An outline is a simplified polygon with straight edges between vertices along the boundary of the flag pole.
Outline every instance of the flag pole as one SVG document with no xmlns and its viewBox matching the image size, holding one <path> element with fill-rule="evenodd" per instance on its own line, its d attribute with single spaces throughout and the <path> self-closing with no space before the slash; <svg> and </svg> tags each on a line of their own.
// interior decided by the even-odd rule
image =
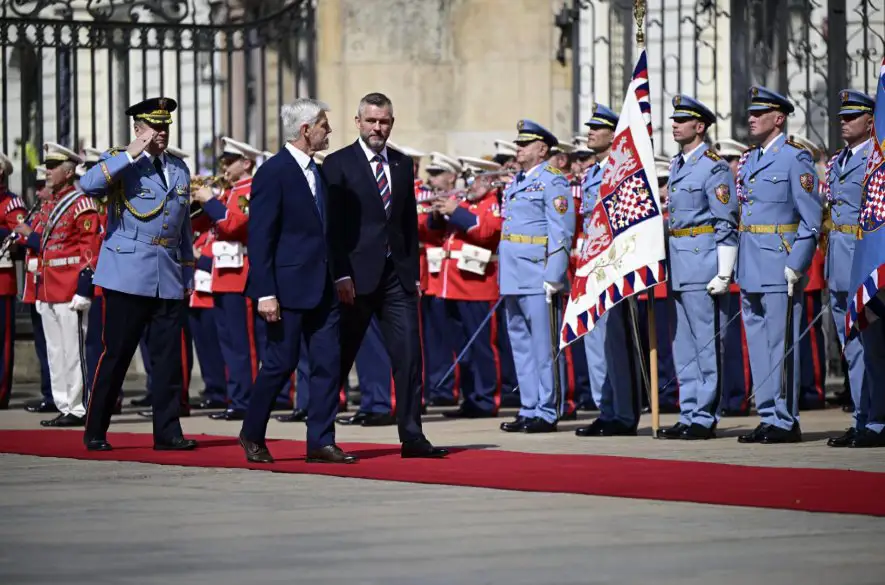
<svg viewBox="0 0 885 585">
<path fill-rule="evenodd" d="M 647 313 L 649 344 L 649 399 L 652 418 L 652 432 L 653 438 L 657 438 L 657 434 L 660 427 L 660 419 L 658 377 L 658 354 L 656 330 L 654 287 L 647 289 Z M 634 0 L 633 13 L 636 26 L 636 42 L 639 49 L 643 49 L 645 45 L 645 35 L 644 28 L 647 10 L 647 0 Z"/>
</svg>

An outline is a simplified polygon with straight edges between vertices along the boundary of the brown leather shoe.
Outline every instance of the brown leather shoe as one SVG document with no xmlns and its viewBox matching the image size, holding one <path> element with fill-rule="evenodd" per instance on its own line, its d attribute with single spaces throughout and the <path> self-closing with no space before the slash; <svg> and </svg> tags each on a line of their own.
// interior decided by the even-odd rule
<svg viewBox="0 0 885 585">
<path fill-rule="evenodd" d="M 245 438 L 241 433 L 239 436 L 239 441 L 245 453 L 247 461 L 253 463 L 274 463 L 274 460 L 269 451 L 264 443 L 256 443 Z"/>
<path fill-rule="evenodd" d="M 359 459 L 355 456 L 345 452 L 335 444 L 331 444 L 308 452 L 306 460 L 307 463 L 338 463 L 347 464 L 356 463 Z"/>
</svg>

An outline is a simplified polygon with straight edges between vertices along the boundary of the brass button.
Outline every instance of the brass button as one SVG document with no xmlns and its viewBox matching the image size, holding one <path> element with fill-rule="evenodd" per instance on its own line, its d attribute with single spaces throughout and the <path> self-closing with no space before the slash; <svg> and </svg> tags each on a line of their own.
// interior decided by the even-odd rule
<svg viewBox="0 0 885 585">
<path fill-rule="evenodd" d="M 845 182 L 845 180 L 844 179 L 840 179 L 840 184 L 844 184 Z"/>
<path fill-rule="evenodd" d="M 168 229 L 168 224 L 165 224 L 165 222 L 162 226 L 163 229 Z"/>
<path fill-rule="evenodd" d="M 755 178 L 752 178 L 748 181 L 751 183 L 755 183 Z"/>
<path fill-rule="evenodd" d="M 699 252 L 699 248 L 696 247 L 694 250 L 695 253 L 698 253 Z"/>
<path fill-rule="evenodd" d="M 753 204 L 755 200 L 749 200 L 748 203 L 750 205 L 752 205 Z"/>
<path fill-rule="evenodd" d="M 840 217 L 840 215 L 841 215 L 839 211 L 836 211 L 835 215 L 838 217 Z"/>
<path fill-rule="evenodd" d="M 670 207 L 670 212 L 672 212 L 670 213 L 675 212 L 675 207 Z"/>
<path fill-rule="evenodd" d="M 748 196 L 750 193 L 751 195 L 753 191 L 752 188 L 748 190 Z"/>
<path fill-rule="evenodd" d="M 752 211 L 750 210 L 748 210 L 747 213 L 748 216 L 752 215 Z"/>
<path fill-rule="evenodd" d="M 168 216 L 170 213 L 168 209 L 164 211 L 164 215 Z"/>
<path fill-rule="evenodd" d="M 783 247 L 781 246 L 779 246 L 778 251 L 781 252 L 783 251 Z"/>
<path fill-rule="evenodd" d="M 118 251 L 120 251 L 120 247 L 118 246 L 116 246 L 116 251 L 120 252 Z"/>
</svg>

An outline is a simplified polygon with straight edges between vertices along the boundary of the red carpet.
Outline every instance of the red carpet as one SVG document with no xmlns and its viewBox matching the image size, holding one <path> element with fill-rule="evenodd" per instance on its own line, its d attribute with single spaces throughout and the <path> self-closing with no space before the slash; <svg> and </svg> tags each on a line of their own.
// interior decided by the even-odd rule
<svg viewBox="0 0 885 585">
<path fill-rule="evenodd" d="M 885 516 L 885 473 L 803 468 L 773 468 L 607 456 L 535 454 L 482 449 L 460 450 L 456 448 L 447 460 L 402 460 L 397 446 L 355 443 L 342 446 L 363 459 L 355 465 L 306 464 L 304 442 L 281 440 L 268 442 L 277 463 L 263 466 L 247 464 L 236 439 L 232 437 L 190 435 L 200 441 L 201 449 L 189 452 L 156 452 L 152 450 L 152 437 L 146 434 L 115 433 L 108 437 L 116 450 L 106 453 L 88 453 L 83 446 L 81 432 L 43 430 L 28 431 L 0 431 L 0 452 L 60 458 L 124 461 L 212 468 L 246 468 L 288 473 L 299 473 L 419 483 L 452 485 L 538 492 L 554 492 L 726 505 Z"/>
</svg>

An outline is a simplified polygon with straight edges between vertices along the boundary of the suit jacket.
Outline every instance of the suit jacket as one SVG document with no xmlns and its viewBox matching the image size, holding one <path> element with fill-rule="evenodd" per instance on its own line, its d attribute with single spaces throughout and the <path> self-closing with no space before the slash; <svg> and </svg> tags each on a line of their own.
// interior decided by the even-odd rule
<svg viewBox="0 0 885 585">
<path fill-rule="evenodd" d="M 320 176 L 317 185 L 319 206 L 315 202 L 308 183 L 298 163 L 288 150 L 284 149 L 266 161 L 258 170 L 253 178 L 249 212 L 248 233 L 250 265 L 245 294 L 257 300 L 263 297 L 275 296 L 284 309 L 305 310 L 314 308 L 322 301 L 324 293 L 330 293 L 331 257 L 327 243 L 327 222 L 323 222 L 326 206 L 326 189 Z"/>
<path fill-rule="evenodd" d="M 416 293 L 419 276 L 417 205 L 414 194 L 414 170 L 411 158 L 393 149 L 387 148 L 391 187 L 391 210 L 389 220 L 386 215 L 373 171 L 360 144 L 356 142 L 328 155 L 323 162 L 323 172 L 328 183 L 329 201 L 329 225 L 335 257 L 335 278 L 352 277 L 356 294 L 369 294 L 378 288 L 384 269 L 388 244 L 397 276 L 407 292 Z"/>
</svg>

